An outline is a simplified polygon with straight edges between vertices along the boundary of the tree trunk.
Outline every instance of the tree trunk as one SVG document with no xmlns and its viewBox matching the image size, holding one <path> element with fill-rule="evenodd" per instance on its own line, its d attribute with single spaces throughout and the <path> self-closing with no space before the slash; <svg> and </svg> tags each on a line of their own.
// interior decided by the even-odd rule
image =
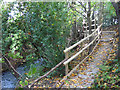
<svg viewBox="0 0 120 90">
<path fill-rule="evenodd" d="M 119 36 L 118 49 L 118 59 L 120 63 L 120 1 L 116 3 L 115 2 L 111 2 L 116 11 L 116 14 L 118 19 L 119 27 L 118 28 Z"/>
<path fill-rule="evenodd" d="M 76 17 L 75 15 L 74 22 L 72 28 L 72 36 L 73 42 L 76 41 L 77 37 L 75 36 L 77 36 L 77 32 L 76 23 Z"/>
<path fill-rule="evenodd" d="M 120 3 L 119 1 L 118 6 L 119 10 L 118 8 L 119 15 L 118 13 L 118 21 L 119 25 L 118 29 L 119 33 L 119 37 L 118 48 L 118 54 L 119 64 L 120 62 Z"/>
<path fill-rule="evenodd" d="M 89 9 L 87 13 L 87 17 L 89 29 L 89 36 L 92 32 L 91 27 L 91 18 L 90 20 L 91 12 L 91 2 L 88 2 L 88 7 Z M 92 45 L 90 45 L 89 49 L 89 53 L 91 53 L 92 49 Z M 92 40 L 92 37 L 89 38 L 89 44 Z"/>
<path fill-rule="evenodd" d="M 76 15 L 74 15 L 74 22 L 72 26 L 72 34 L 71 38 L 72 36 L 72 41 L 70 42 L 74 42 L 70 44 L 73 44 L 77 39 L 77 29 L 76 24 L 77 26 L 76 21 Z M 73 2 L 71 3 L 75 5 L 77 3 Z"/>
</svg>

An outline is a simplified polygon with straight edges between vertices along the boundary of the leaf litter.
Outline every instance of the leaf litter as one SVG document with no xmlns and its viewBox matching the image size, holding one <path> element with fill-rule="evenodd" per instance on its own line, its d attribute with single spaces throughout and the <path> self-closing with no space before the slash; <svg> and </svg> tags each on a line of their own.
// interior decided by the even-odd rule
<svg viewBox="0 0 120 90">
<path fill-rule="evenodd" d="M 80 65 L 76 72 L 72 73 L 70 77 L 66 80 L 62 82 L 64 82 L 64 86 L 63 84 L 62 88 L 88 88 L 86 87 L 90 88 L 93 82 L 94 82 L 95 76 L 98 76 L 97 72 L 99 72 L 101 68 L 98 68 L 98 66 L 102 65 L 105 61 L 109 54 L 109 53 L 113 53 L 116 51 L 112 49 L 112 47 L 113 45 L 109 43 L 111 42 L 105 42 L 109 40 L 108 39 L 110 40 L 112 37 L 113 39 L 113 35 L 108 33 L 104 33 L 106 34 L 103 34 L 101 40 L 103 42 L 100 42 L 92 55 L 84 62 Z M 63 78 L 56 77 L 55 79 L 53 76 L 53 79 L 45 79 L 40 81 L 35 85 L 33 86 L 36 88 L 42 88 L 47 87 L 45 88 L 50 88 L 54 85 L 56 81 L 59 81 Z M 72 66 L 76 66 L 77 65 L 80 58 L 79 56 L 76 62 L 72 62 Z M 59 84 L 57 84 L 56 87 L 59 87 Z M 114 69 L 113 71 L 114 73 L 116 69 Z M 112 52 L 109 51 L 113 50 L 112 51 Z M 103 80 L 102 78 L 101 80 Z M 106 39 L 108 40 L 105 40 Z"/>
</svg>

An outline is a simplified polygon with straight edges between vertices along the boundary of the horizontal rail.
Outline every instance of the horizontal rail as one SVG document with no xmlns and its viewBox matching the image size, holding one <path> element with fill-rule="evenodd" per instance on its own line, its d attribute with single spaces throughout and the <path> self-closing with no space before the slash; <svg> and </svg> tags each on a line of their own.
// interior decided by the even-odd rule
<svg viewBox="0 0 120 90">
<path fill-rule="evenodd" d="M 94 31 L 93 32 L 97 29 L 93 29 L 90 31 Z M 89 32 L 89 30 L 85 30 L 87 31 L 82 31 L 85 32 Z"/>
<path fill-rule="evenodd" d="M 93 20 L 90 21 L 97 21 L 98 20 L 96 16 Z M 83 21 L 83 24 L 87 24 L 86 20 L 84 23 Z"/>
<path fill-rule="evenodd" d="M 97 26 L 99 24 L 93 24 L 90 26 Z"/>
<path fill-rule="evenodd" d="M 91 20 L 94 21 L 96 21 L 96 19 Z"/>
<path fill-rule="evenodd" d="M 93 53 L 100 41 L 100 39 L 97 44 L 95 46 L 90 54 L 86 57 L 75 67 L 73 69 L 61 80 L 59 81 L 61 82 L 67 79 L 67 77 L 69 77 L 80 65 L 81 64 Z"/>
<path fill-rule="evenodd" d="M 109 33 L 113 32 L 111 33 L 116 33 L 116 31 L 103 31 L 101 32 L 106 33 L 111 32 Z"/>
<path fill-rule="evenodd" d="M 92 24 L 91 26 L 97 26 L 99 24 Z M 84 28 L 88 28 L 89 26 L 84 26 Z"/>
<path fill-rule="evenodd" d="M 99 30 L 102 25 L 102 23 L 99 27 L 98 25 L 98 28 L 91 34 L 81 40 L 68 48 L 65 49 L 64 52 L 65 53 L 69 51 L 78 45 L 82 42 L 89 38 L 89 37 L 93 36 L 95 32 Z"/>
<path fill-rule="evenodd" d="M 98 20 L 97 17 L 93 17 L 95 18 L 90 21 L 95 21 L 96 20 L 97 21 Z M 88 21 L 84 21 L 83 23 L 86 22 Z"/>
<path fill-rule="evenodd" d="M 101 32 L 99 32 L 97 36 L 96 36 L 92 42 L 91 42 L 85 47 L 77 53 L 70 58 L 62 64 L 66 65 L 67 64 L 75 58 L 86 49 L 92 44 L 93 44 L 93 43 L 99 36 Z"/>
</svg>

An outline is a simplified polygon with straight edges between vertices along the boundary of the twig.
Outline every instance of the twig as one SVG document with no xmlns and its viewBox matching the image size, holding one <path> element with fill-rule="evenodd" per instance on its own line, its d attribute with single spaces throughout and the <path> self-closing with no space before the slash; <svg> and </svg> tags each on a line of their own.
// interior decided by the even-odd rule
<svg viewBox="0 0 120 90">
<path fill-rule="evenodd" d="M 22 75 L 16 71 L 14 67 L 12 65 L 10 61 L 3 55 L 2 56 L 6 61 L 13 71 L 17 76 L 18 78 L 21 77 L 22 77 Z"/>
</svg>

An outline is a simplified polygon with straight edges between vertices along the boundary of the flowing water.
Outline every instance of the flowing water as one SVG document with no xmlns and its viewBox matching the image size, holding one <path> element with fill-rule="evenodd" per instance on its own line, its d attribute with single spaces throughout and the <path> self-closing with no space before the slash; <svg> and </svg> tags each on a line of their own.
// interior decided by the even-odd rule
<svg viewBox="0 0 120 90">
<path fill-rule="evenodd" d="M 18 79 L 16 79 L 16 78 L 10 71 L 6 71 L 2 73 L 2 88 L 15 88 L 16 86 L 16 82 L 17 84 Z M 16 69 L 20 74 L 24 74 L 25 72 L 24 68 L 26 68 L 24 66 L 20 66 Z"/>
<path fill-rule="evenodd" d="M 8 70 L 2 73 L 2 88 L 15 88 L 18 81 L 18 79 L 16 79 L 16 77 Z M 15 70 L 18 72 L 22 75 L 27 71 L 29 70 L 26 69 L 25 71 L 26 65 L 27 64 L 25 64 L 20 66 Z M 41 59 L 41 63 L 40 60 L 34 61 L 35 64 L 41 65 L 43 61 L 42 57 Z M 37 65 L 36 66 L 37 68 Z"/>
</svg>

